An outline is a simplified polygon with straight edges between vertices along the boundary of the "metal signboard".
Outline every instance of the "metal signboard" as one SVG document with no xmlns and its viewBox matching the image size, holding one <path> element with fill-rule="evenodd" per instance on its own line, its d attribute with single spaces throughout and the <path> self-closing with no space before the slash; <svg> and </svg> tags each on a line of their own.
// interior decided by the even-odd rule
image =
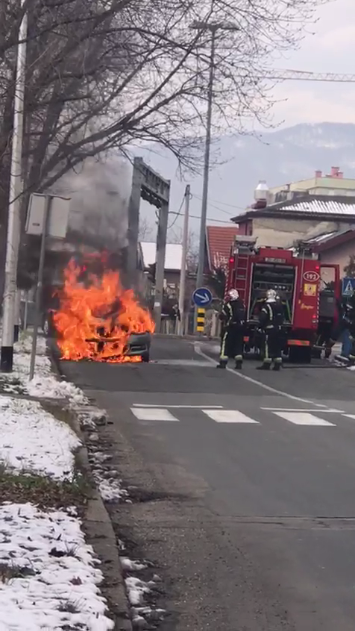
<svg viewBox="0 0 355 631">
<path fill-rule="evenodd" d="M 67 230 L 70 206 L 70 198 L 65 198 L 57 196 L 50 196 L 51 200 L 48 222 L 47 236 L 60 239 L 65 238 Z M 31 194 L 28 208 L 26 224 L 26 234 L 41 236 L 43 231 L 45 214 L 45 210 L 47 195 L 34 193 L 36 194 Z"/>
<path fill-rule="evenodd" d="M 195 290 L 192 297 L 194 304 L 198 307 L 205 307 L 209 306 L 213 299 L 212 294 L 210 290 L 202 287 Z"/>
<path fill-rule="evenodd" d="M 342 280 L 342 295 L 349 296 L 353 295 L 352 294 L 355 290 L 355 278 L 349 277 L 344 277 Z"/>
</svg>

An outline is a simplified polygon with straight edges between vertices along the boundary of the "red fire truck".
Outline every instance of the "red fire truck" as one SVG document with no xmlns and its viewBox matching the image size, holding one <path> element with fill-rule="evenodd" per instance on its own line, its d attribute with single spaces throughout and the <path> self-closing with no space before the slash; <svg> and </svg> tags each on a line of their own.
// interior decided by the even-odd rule
<svg viewBox="0 0 355 631">
<path fill-rule="evenodd" d="M 340 296 L 339 266 L 322 264 L 315 253 L 305 244 L 300 243 L 297 248 L 289 249 L 274 247 L 256 247 L 256 238 L 238 235 L 232 247 L 227 274 L 226 292 L 232 288 L 237 289 L 246 306 L 247 312 L 247 329 L 245 337 L 245 350 L 260 352 L 262 341 L 258 328 L 259 312 L 268 289 L 275 289 L 283 302 L 285 310 L 285 320 L 283 328 L 284 340 L 283 349 L 291 361 L 311 361 L 312 351 L 321 327 L 334 320 L 336 312 L 336 301 Z"/>
</svg>

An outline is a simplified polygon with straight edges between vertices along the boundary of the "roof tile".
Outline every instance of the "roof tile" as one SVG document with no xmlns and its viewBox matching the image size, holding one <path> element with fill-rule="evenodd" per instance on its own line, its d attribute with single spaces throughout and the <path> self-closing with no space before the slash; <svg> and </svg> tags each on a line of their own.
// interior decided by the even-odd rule
<svg viewBox="0 0 355 631">
<path fill-rule="evenodd" d="M 239 227 L 235 225 L 230 227 L 210 226 L 206 226 L 206 235 L 209 266 L 211 268 L 218 268 L 227 266 L 230 253 L 230 249 L 233 243 L 235 237 L 239 232 Z"/>
</svg>

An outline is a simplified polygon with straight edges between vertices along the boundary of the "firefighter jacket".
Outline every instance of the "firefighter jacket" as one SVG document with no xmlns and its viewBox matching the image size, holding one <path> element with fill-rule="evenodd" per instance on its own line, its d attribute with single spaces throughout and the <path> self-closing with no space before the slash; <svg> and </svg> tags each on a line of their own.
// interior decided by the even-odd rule
<svg viewBox="0 0 355 631">
<path fill-rule="evenodd" d="M 260 328 L 268 330 L 273 329 L 279 328 L 284 322 L 284 307 L 280 301 L 276 301 L 274 302 L 266 302 L 262 309 L 260 313 L 259 320 L 259 324 Z"/>
<path fill-rule="evenodd" d="M 220 317 L 223 323 L 225 330 L 233 327 L 240 327 L 244 326 L 246 314 L 245 313 L 245 307 L 243 301 L 239 298 L 236 300 L 224 302 Z"/>
</svg>

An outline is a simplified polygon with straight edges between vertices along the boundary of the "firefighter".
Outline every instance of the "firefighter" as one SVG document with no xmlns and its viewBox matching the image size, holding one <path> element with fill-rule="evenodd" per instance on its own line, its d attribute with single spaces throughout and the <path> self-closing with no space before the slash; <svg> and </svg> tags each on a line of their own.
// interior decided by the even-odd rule
<svg viewBox="0 0 355 631">
<path fill-rule="evenodd" d="M 222 324 L 221 346 L 220 355 L 220 361 L 216 368 L 226 368 L 229 358 L 235 358 L 235 369 L 241 369 L 243 360 L 244 331 L 245 327 L 245 306 L 237 290 L 233 289 L 228 292 L 220 317 Z"/>
<path fill-rule="evenodd" d="M 284 322 L 284 307 L 277 295 L 275 290 L 271 289 L 267 291 L 266 302 L 260 313 L 259 320 L 259 325 L 264 333 L 264 355 L 263 364 L 257 369 L 265 370 L 269 370 L 272 363 L 274 363 L 273 370 L 280 370 L 282 362 L 281 352 L 282 350 L 282 334 L 281 327 Z"/>
</svg>

